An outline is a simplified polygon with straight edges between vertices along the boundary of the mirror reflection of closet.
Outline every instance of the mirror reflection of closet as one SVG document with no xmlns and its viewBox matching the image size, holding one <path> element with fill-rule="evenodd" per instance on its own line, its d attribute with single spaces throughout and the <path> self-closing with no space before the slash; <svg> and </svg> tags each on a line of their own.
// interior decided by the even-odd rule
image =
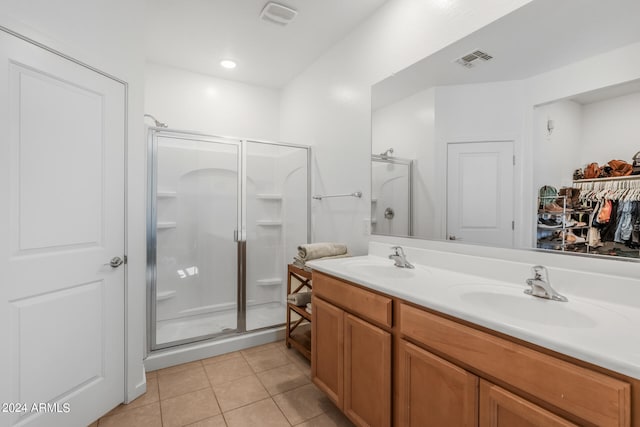
<svg viewBox="0 0 640 427">
<path fill-rule="evenodd" d="M 538 210 L 536 244 L 538 248 L 640 259 L 640 175 L 626 175 L 632 172 L 633 153 L 640 145 L 640 120 L 640 79 L 629 82 L 580 94 L 534 107 L 534 155 L 535 159 L 547 159 L 543 162 L 536 162 L 534 168 L 534 187 L 538 188 L 547 185 L 570 189 L 561 191 L 561 196 L 553 200 L 564 212 L 551 213 L 548 206 Z M 597 162 L 605 174 L 607 161 L 625 159 L 627 169 L 618 176 L 584 179 L 584 166 Z M 604 221 L 605 210 L 611 210 Z M 576 171 L 572 175 L 566 171 Z"/>
<path fill-rule="evenodd" d="M 413 202 L 411 231 L 397 234 L 424 239 L 445 240 L 449 236 L 448 203 L 453 196 L 471 211 L 454 213 L 459 218 L 474 219 L 473 204 L 464 202 L 465 189 L 477 188 L 476 173 L 494 175 L 495 167 L 484 162 L 478 167 L 467 158 L 474 171 L 459 184 L 460 194 L 451 194 L 448 153 L 452 145 L 511 141 L 514 155 L 512 175 L 502 174 L 499 179 L 512 179 L 513 218 L 504 218 L 504 209 L 483 207 L 485 215 L 494 212 L 495 218 L 511 225 L 512 245 L 464 237 L 451 242 L 535 249 L 538 245 L 538 191 L 543 184 L 556 187 L 573 186 L 573 172 L 594 161 L 602 165 L 615 158 L 632 164 L 634 155 L 640 148 L 640 141 L 632 136 L 640 134 L 640 75 L 640 28 L 635 17 L 640 16 L 640 3 L 635 0 L 617 0 L 614 7 L 599 0 L 534 0 L 521 8 L 382 81 L 372 86 L 372 154 L 394 147 L 394 157 L 413 159 Z M 498 190 L 482 200 L 501 199 Z M 375 234 L 396 234 L 379 230 L 377 224 L 373 228 Z M 378 222 L 380 214 L 371 216 Z M 563 230 L 565 240 L 569 230 Z"/>
</svg>

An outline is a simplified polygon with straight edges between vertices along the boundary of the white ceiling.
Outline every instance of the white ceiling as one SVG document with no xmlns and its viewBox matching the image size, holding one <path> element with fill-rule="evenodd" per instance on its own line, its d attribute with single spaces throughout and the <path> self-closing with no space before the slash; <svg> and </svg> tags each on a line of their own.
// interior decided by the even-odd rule
<svg viewBox="0 0 640 427">
<path fill-rule="evenodd" d="M 343 38 L 354 28 L 388 0 L 285 0 L 275 1 L 299 11 L 293 22 L 284 27 L 260 20 L 259 15 L 268 0 L 146 0 L 146 53 L 148 61 L 169 65 L 218 77 L 275 88 L 282 87 L 335 43 Z M 226 58 L 233 59 L 239 64 L 233 71 L 220 68 L 219 61 Z"/>
<path fill-rule="evenodd" d="M 535 0 L 451 45 L 374 85 L 372 92 L 373 110 L 398 101 L 415 93 L 435 86 L 524 79 L 640 40 L 640 0 L 617 0 L 613 1 L 591 0 Z M 458 58 L 479 48 L 493 56 L 492 60 L 468 69 L 454 62 Z M 591 101 L 600 95 L 592 93 Z"/>
</svg>

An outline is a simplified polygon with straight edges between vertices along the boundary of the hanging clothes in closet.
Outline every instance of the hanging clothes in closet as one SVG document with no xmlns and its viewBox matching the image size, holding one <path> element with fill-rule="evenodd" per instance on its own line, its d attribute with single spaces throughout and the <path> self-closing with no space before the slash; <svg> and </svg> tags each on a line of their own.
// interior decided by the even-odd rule
<svg viewBox="0 0 640 427">
<path fill-rule="evenodd" d="M 589 223 L 591 227 L 588 234 L 588 245 L 594 247 L 598 247 L 604 242 L 613 242 L 623 244 L 633 249 L 640 249 L 640 179 L 623 180 L 576 182 L 575 186 L 581 189 L 580 199 L 594 206 Z"/>
</svg>

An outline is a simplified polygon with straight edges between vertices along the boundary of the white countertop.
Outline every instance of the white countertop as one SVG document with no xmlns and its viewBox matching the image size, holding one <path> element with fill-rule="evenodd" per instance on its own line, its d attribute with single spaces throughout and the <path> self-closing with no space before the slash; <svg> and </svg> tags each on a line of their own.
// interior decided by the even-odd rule
<svg viewBox="0 0 640 427">
<path fill-rule="evenodd" d="M 314 269 L 414 303 L 535 344 L 640 380 L 640 311 L 637 307 L 581 297 L 573 294 L 565 293 L 569 302 L 557 302 L 534 297 L 524 294 L 526 276 L 521 283 L 505 282 L 425 265 L 415 265 L 416 269 L 405 269 L 394 267 L 391 260 L 379 256 L 370 255 L 357 257 L 309 261 L 308 265 Z"/>
</svg>

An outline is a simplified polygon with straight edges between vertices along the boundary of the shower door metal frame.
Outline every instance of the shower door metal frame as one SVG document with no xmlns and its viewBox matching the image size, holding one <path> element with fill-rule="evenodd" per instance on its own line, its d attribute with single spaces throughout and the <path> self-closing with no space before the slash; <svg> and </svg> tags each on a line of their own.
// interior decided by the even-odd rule
<svg viewBox="0 0 640 427">
<path fill-rule="evenodd" d="M 147 262 L 146 275 L 147 301 L 147 343 L 145 356 L 152 352 L 178 346 L 210 340 L 220 337 L 275 328 L 284 325 L 284 323 L 247 331 L 246 326 L 247 303 L 246 298 L 246 234 L 246 182 L 247 176 L 246 171 L 247 143 L 254 143 L 302 149 L 306 150 L 307 178 L 306 188 L 307 194 L 307 229 L 306 242 L 311 242 L 311 147 L 302 145 L 251 139 L 243 139 L 211 135 L 195 132 L 148 126 L 147 131 L 147 219 L 146 223 L 147 243 Z M 156 343 L 156 330 L 157 314 L 156 310 L 157 294 L 156 284 L 157 278 L 157 261 L 156 257 L 157 235 L 157 138 L 163 135 L 178 136 L 182 139 L 203 142 L 213 142 L 238 146 L 238 187 L 237 226 L 233 237 L 237 244 L 237 320 L 236 329 L 173 341 L 160 344 Z"/>
<path fill-rule="evenodd" d="M 236 324 L 236 329 L 157 344 L 156 339 L 157 314 L 156 310 L 157 294 L 157 261 L 156 257 L 157 237 L 157 146 L 159 137 L 168 136 L 189 141 L 218 143 L 237 147 L 237 215 L 236 230 L 234 238 L 238 244 L 238 254 L 241 253 L 241 242 L 235 237 L 240 235 L 239 230 L 241 230 L 244 218 L 242 216 L 242 196 L 243 192 L 241 176 L 242 172 L 243 146 L 242 140 L 225 137 L 221 137 L 194 132 L 155 127 L 148 127 L 147 165 L 148 163 L 147 178 L 147 293 L 148 298 L 147 309 L 147 353 L 154 351 L 189 343 L 201 341 L 237 332 L 240 325 Z M 240 293 L 243 285 L 240 281 L 243 277 L 240 273 L 241 262 L 238 258 L 238 275 L 237 292 Z M 237 311 L 241 310 L 239 305 Z"/>
<path fill-rule="evenodd" d="M 413 177 L 414 160 L 394 157 L 384 156 L 375 154 L 371 154 L 371 161 L 374 162 L 387 163 L 408 166 L 408 232 L 408 237 L 413 236 L 413 183 L 414 175 Z M 372 191 L 373 189 L 373 167 L 371 173 Z M 380 233 L 373 233 L 376 235 L 385 235 Z"/>
</svg>

